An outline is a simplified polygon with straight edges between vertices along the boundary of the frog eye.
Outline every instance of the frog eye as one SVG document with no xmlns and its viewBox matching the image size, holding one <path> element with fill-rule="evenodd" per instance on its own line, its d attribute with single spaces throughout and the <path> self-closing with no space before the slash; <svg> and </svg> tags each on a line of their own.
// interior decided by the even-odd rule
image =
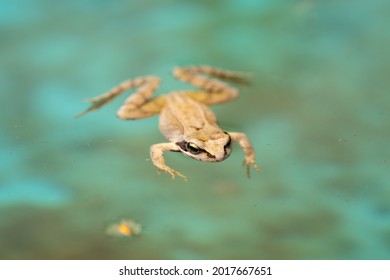
<svg viewBox="0 0 390 280">
<path fill-rule="evenodd" d="M 225 144 L 225 148 L 227 148 L 231 146 L 232 141 L 230 135 L 227 133 L 226 133 L 229 137 L 227 143 Z"/>
<path fill-rule="evenodd" d="M 197 145 L 191 142 L 188 142 L 186 145 L 187 150 L 191 153 L 194 154 L 199 154 L 201 150 Z"/>
</svg>

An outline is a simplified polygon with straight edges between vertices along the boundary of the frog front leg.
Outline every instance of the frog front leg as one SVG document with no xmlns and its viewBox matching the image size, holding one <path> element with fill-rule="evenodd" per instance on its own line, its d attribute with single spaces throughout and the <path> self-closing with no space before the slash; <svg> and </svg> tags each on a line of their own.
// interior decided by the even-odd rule
<svg viewBox="0 0 390 280">
<path fill-rule="evenodd" d="M 167 166 L 164 159 L 163 154 L 164 151 L 173 151 L 177 152 L 180 151 L 176 144 L 172 143 L 158 143 L 160 144 L 155 144 L 150 147 L 150 153 L 151 159 L 153 163 L 157 168 L 159 170 L 167 172 L 172 175 L 173 180 L 176 176 L 182 177 L 185 181 L 187 181 L 187 177 L 182 174 Z"/>
<path fill-rule="evenodd" d="M 255 151 L 248 138 L 245 133 L 229 132 L 230 138 L 231 136 L 232 141 L 236 142 L 240 145 L 244 152 L 245 156 L 243 164 L 245 165 L 246 169 L 247 176 L 249 179 L 250 175 L 250 164 L 255 170 L 256 171 L 261 171 L 261 169 L 256 165 L 255 158 Z"/>
</svg>

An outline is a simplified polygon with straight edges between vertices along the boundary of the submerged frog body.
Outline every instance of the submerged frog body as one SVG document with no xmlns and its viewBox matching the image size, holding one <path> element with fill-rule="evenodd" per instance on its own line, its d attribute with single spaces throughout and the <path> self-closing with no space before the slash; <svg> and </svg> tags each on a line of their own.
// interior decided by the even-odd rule
<svg viewBox="0 0 390 280">
<path fill-rule="evenodd" d="M 166 165 L 163 156 L 163 152 L 168 151 L 180 152 L 193 159 L 206 162 L 217 162 L 225 160 L 232 152 L 232 142 L 238 142 L 245 154 L 244 164 L 249 178 L 249 167 L 252 166 L 255 170 L 259 170 L 255 162 L 255 152 L 247 137 L 244 133 L 223 131 L 218 125 L 215 115 L 207 106 L 231 101 L 238 96 L 238 91 L 216 78 L 241 84 L 246 82 L 244 73 L 229 71 L 206 66 L 191 66 L 174 68 L 173 75 L 177 78 L 200 88 L 200 90 L 190 90 L 173 92 L 155 97 L 151 97 L 160 84 L 160 78 L 155 76 L 146 76 L 125 81 L 102 95 L 86 100 L 92 103 L 89 108 L 77 115 L 78 117 L 86 113 L 97 109 L 106 104 L 123 92 L 131 88 L 137 88 L 135 93 L 128 97 L 117 113 L 118 117 L 125 120 L 143 119 L 160 113 L 159 127 L 162 133 L 170 142 L 151 145 L 150 154 L 153 163 L 159 170 L 167 172 L 173 177 L 178 176 L 187 179 L 184 175 Z"/>
</svg>

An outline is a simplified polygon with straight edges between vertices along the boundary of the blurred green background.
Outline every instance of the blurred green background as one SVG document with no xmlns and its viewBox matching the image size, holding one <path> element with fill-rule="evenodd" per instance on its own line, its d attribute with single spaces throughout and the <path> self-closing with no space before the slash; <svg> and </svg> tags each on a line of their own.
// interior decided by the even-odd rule
<svg viewBox="0 0 390 280">
<path fill-rule="evenodd" d="M 0 8 L 0 259 L 390 259 L 390 152 L 389 145 L 390 1 L 326 0 L 110 1 L 1 0 Z M 250 87 L 240 87 L 240 99 L 214 108 L 223 130 L 246 132 L 257 151 L 257 161 L 264 171 L 247 179 L 242 165 L 243 153 L 237 144 L 230 159 L 216 164 L 197 162 L 177 153 L 166 153 L 168 165 L 186 175 L 190 181 L 174 180 L 167 174 L 158 175 L 149 158 L 149 146 L 166 141 L 158 130 L 158 117 L 136 121 L 121 121 L 114 116 L 124 98 L 120 98 L 109 105 L 80 119 L 72 118 L 87 106 L 82 99 L 99 95 L 125 79 L 150 74 L 161 76 L 163 81 L 158 93 L 191 88 L 171 77 L 173 66 L 200 64 L 253 73 Z M 123 218 L 131 218 L 143 225 L 141 236 L 126 238 L 108 236 L 104 229 Z"/>
</svg>

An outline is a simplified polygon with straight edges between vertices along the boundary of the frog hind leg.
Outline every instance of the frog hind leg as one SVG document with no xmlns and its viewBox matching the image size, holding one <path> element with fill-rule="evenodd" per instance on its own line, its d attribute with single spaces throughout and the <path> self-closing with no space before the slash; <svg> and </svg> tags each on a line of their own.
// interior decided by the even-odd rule
<svg viewBox="0 0 390 280">
<path fill-rule="evenodd" d="M 79 117 L 91 111 L 96 110 L 110 102 L 116 97 L 123 93 L 123 92 L 132 88 L 137 88 L 134 94 L 130 95 L 125 101 L 118 111 L 117 116 L 121 119 L 127 120 L 130 119 L 138 119 L 150 117 L 160 112 L 164 104 L 164 98 L 159 97 L 152 99 L 151 96 L 158 87 L 160 83 L 160 78 L 153 76 L 146 76 L 128 80 L 121 83 L 105 93 L 96 97 L 85 100 L 92 104 L 87 109 L 75 116 L 75 117 Z"/>
<path fill-rule="evenodd" d="M 190 66 L 188 67 L 176 67 L 173 72 L 173 75 L 180 80 L 201 88 L 203 90 L 186 91 L 185 94 L 191 98 L 206 105 L 213 105 L 228 102 L 236 98 L 239 94 L 237 89 L 222 81 L 226 81 L 238 84 L 248 84 L 248 78 L 249 74 L 247 73 L 231 71 L 207 66 Z"/>
</svg>

